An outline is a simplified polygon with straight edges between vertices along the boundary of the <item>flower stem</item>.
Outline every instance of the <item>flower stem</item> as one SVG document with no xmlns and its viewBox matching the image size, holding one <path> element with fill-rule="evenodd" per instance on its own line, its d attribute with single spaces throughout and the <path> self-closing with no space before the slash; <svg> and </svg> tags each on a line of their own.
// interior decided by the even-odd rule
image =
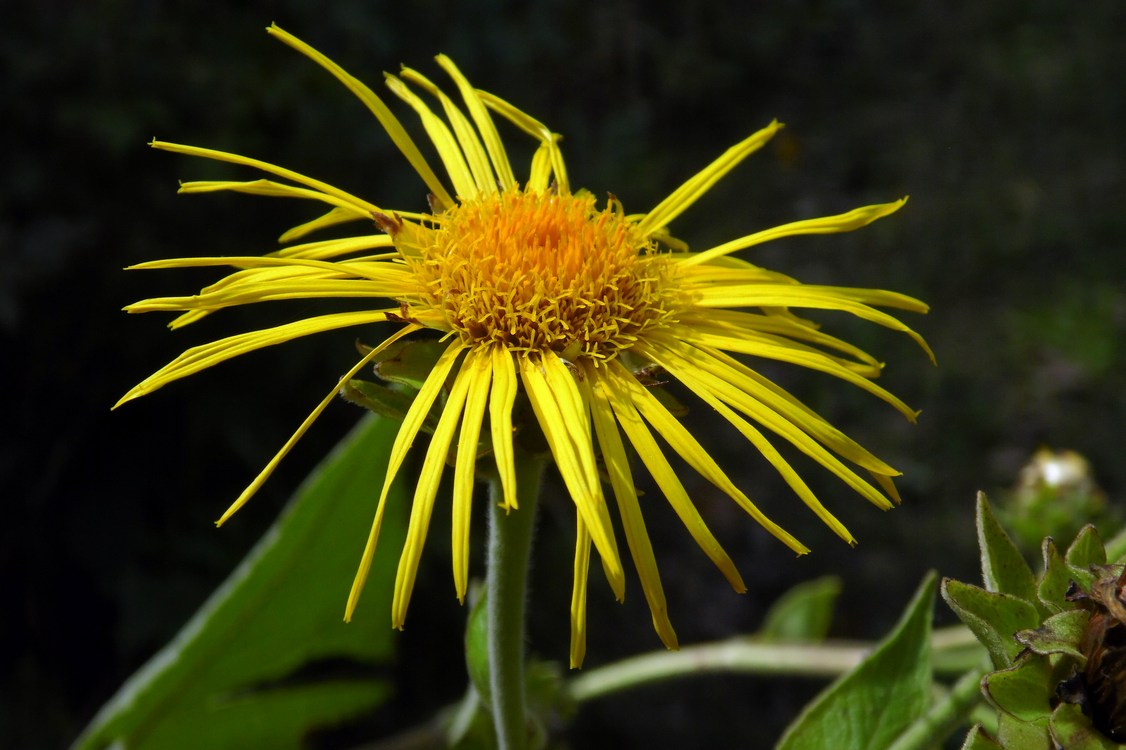
<svg viewBox="0 0 1126 750">
<path fill-rule="evenodd" d="M 499 480 L 490 481 L 490 513 L 486 576 L 487 638 L 491 703 L 499 750 L 525 750 L 528 735 L 525 704 L 525 607 L 529 559 L 541 479 L 546 462 L 544 458 L 525 453 L 517 456 L 516 469 L 518 508 L 509 512 L 502 506 Z"/>
<path fill-rule="evenodd" d="M 726 640 L 686 647 L 674 652 L 662 651 L 643 654 L 591 669 L 569 680 L 567 690 L 572 699 L 580 703 L 648 684 L 707 673 L 729 673 L 818 677 L 835 677 L 855 667 L 871 652 L 873 644 L 866 642 L 827 641 L 819 643 L 781 643 L 737 637 Z M 983 652 L 973 635 L 962 625 L 935 631 L 932 641 L 935 671 L 944 674 L 961 674 L 981 663 Z"/>
</svg>

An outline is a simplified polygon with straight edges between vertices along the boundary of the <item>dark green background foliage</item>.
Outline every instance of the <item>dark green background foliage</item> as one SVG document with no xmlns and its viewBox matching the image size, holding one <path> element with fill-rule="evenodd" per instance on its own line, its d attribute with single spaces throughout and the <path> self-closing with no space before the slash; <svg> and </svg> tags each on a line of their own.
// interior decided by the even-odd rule
<svg viewBox="0 0 1126 750">
<path fill-rule="evenodd" d="M 319 310 L 314 304 L 231 311 L 172 334 L 154 316 L 128 317 L 117 309 L 144 296 L 190 292 L 213 276 L 202 272 L 120 272 L 123 265 L 155 257 L 268 252 L 280 231 L 313 216 L 310 206 L 243 196 L 176 197 L 176 181 L 243 173 L 146 149 L 150 137 L 232 150 L 299 169 L 388 206 L 419 210 L 425 190 L 365 110 L 325 73 L 263 33 L 270 20 L 306 39 L 372 85 L 404 62 L 440 79 L 431 55 L 448 52 L 477 85 L 498 93 L 562 132 L 573 184 L 620 197 L 629 212 L 643 212 L 732 143 L 778 116 L 789 127 L 674 225 L 676 234 L 699 247 L 788 221 L 911 195 L 904 211 L 854 235 L 795 239 L 751 251 L 748 258 L 808 281 L 896 289 L 930 301 L 933 314 L 908 321 L 929 337 L 941 365 L 933 369 L 907 339 L 836 316 L 824 321 L 889 362 L 885 383 L 924 413 L 916 429 L 880 403 L 823 376 L 772 366 L 763 369 L 904 472 L 905 507 L 882 515 L 820 471 L 806 472 L 812 486 L 862 541 L 851 551 L 814 520 L 732 431 L 702 436 L 741 485 L 815 550 L 797 561 L 712 490 L 690 479 L 696 499 L 749 581 L 747 596 L 732 595 L 650 487 L 650 524 L 681 640 L 690 643 L 755 629 L 769 601 L 798 580 L 841 571 L 845 590 L 833 635 L 868 638 L 887 631 L 926 568 L 974 580 L 973 492 L 1009 487 L 1025 458 L 1042 442 L 1087 454 L 1111 499 L 1122 495 L 1121 425 L 1126 417 L 1126 210 L 1122 123 L 1126 121 L 1126 9 L 1119 0 L 964 3 L 823 2 L 416 2 L 251 2 L 235 10 L 212 3 L 101 1 L 8 4 L 0 33 L 0 96 L 6 157 L 0 185 L 0 377 L 6 402 L 0 462 L 2 619 L 0 746 L 49 747 L 67 744 L 122 680 L 170 637 L 257 538 L 305 473 L 361 415 L 345 403 L 334 406 L 249 507 L 219 532 L 211 523 L 355 357 L 350 330 L 256 354 L 109 413 L 123 391 L 191 344 Z M 583 708 L 571 736 L 575 747 L 685 738 L 683 746 L 764 745 L 811 694 L 814 686 L 746 678 L 712 679 L 646 690 Z M 393 705 L 355 737 L 400 729 L 460 693 L 460 610 L 449 579 L 448 514 L 438 512 L 397 664 Z M 573 509 L 556 488 L 544 507 L 533 574 L 531 647 L 543 657 L 565 659 Z M 588 666 L 657 646 L 636 580 L 623 608 L 594 580 Z M 504 131 L 519 165 L 532 153 L 520 134 Z M 713 424 L 698 406 L 690 419 Z"/>
</svg>

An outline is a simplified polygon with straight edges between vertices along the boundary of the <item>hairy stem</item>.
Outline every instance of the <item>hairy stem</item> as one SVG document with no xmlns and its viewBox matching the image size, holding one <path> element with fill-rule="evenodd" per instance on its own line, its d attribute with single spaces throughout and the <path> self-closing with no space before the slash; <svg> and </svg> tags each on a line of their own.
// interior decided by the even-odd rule
<svg viewBox="0 0 1126 750">
<path fill-rule="evenodd" d="M 527 574 L 540 484 L 546 460 L 525 454 L 517 457 L 517 495 L 520 507 L 508 512 L 501 506 L 501 493 L 498 480 L 490 483 L 490 513 L 486 577 L 487 637 L 491 704 L 499 750 L 525 750 L 528 736 L 525 701 L 525 605 L 527 593 Z"/>
</svg>

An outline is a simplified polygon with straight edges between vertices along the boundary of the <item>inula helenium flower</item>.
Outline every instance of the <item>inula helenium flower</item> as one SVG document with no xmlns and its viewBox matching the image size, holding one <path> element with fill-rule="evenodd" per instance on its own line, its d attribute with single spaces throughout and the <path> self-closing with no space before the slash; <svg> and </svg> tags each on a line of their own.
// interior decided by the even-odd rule
<svg viewBox="0 0 1126 750">
<path fill-rule="evenodd" d="M 585 640 L 586 572 L 593 543 L 617 599 L 625 593 L 623 569 L 601 476 L 608 478 L 624 534 L 659 636 L 668 648 L 677 647 L 632 471 L 630 446 L 700 547 L 739 592 L 746 588 L 732 561 L 708 528 L 671 465 L 658 438 L 789 548 L 801 555 L 808 548 L 765 516 L 733 482 L 651 388 L 654 368 L 681 382 L 750 441 L 812 511 L 846 541 L 854 538 L 814 495 L 764 433 L 792 444 L 879 508 L 892 507 L 894 470 L 733 354 L 790 363 L 836 376 L 884 400 L 913 420 L 916 413 L 873 381 L 882 367 L 875 358 L 791 312 L 796 308 L 842 311 L 907 334 L 927 348 L 915 332 L 877 306 L 925 313 L 926 305 L 901 293 L 805 284 L 734 257 L 732 253 L 786 236 L 852 231 L 900 209 L 902 200 L 762 230 L 696 253 L 670 235 L 668 226 L 742 160 L 763 146 L 782 127 L 776 121 L 735 145 L 646 213 L 629 215 L 612 195 L 602 204 L 589 192 L 572 189 L 558 144 L 561 136 L 499 97 L 473 87 L 448 57 L 436 58 L 459 102 L 414 69 L 385 77 L 389 90 L 417 113 L 448 180 L 439 177 L 404 127 L 375 93 L 317 51 L 275 26 L 268 32 L 327 69 L 369 108 L 430 191 L 428 211 L 394 211 L 288 169 L 234 154 L 154 140 L 154 148 L 244 165 L 279 179 L 183 183 L 181 193 L 229 191 L 317 200 L 331 210 L 283 234 L 285 244 L 327 226 L 358 220 L 370 226 L 356 237 L 295 244 L 263 256 L 172 259 L 142 264 L 136 268 L 227 266 L 238 269 L 196 295 L 144 300 L 126 308 L 129 312 L 179 311 L 173 329 L 229 306 L 281 299 L 366 298 L 384 301 L 371 310 L 322 315 L 193 347 L 130 391 L 122 403 L 243 353 L 318 332 L 390 321 L 399 328 L 344 375 L 345 383 L 402 336 L 426 328 L 441 332 L 442 352 L 415 397 L 395 440 L 379 505 L 345 612 L 350 618 L 368 573 L 386 504 L 388 489 L 440 395 L 445 398 L 416 484 L 407 540 L 398 569 L 392 620 L 402 626 L 446 458 L 453 448 L 453 575 L 459 599 L 467 594 L 470 511 L 479 439 L 489 437 L 505 506 L 517 511 L 513 409 L 518 397 L 527 399 L 578 513 L 571 662 L 581 663 Z M 539 142 L 528 169 L 516 176 L 493 119 L 499 117 Z M 336 385 L 219 522 L 242 506 L 333 398 Z"/>
</svg>

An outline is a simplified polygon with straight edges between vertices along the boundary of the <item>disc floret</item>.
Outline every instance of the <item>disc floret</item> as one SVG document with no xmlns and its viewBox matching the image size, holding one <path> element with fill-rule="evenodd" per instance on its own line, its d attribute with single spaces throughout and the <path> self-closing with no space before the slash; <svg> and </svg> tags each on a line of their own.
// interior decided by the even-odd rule
<svg viewBox="0 0 1126 750">
<path fill-rule="evenodd" d="M 446 323 L 468 346 L 483 347 L 498 343 L 513 352 L 554 352 L 569 360 L 588 359 L 604 363 L 635 343 L 645 331 L 672 323 L 678 298 L 669 255 L 658 252 L 654 242 L 641 234 L 623 212 L 620 203 L 612 199 L 600 210 L 591 194 L 542 193 L 515 188 L 466 201 L 435 217 L 429 231 L 414 233 L 420 242 L 419 254 L 403 252 L 422 283 L 418 296 L 407 304 L 442 311 Z"/>
</svg>

